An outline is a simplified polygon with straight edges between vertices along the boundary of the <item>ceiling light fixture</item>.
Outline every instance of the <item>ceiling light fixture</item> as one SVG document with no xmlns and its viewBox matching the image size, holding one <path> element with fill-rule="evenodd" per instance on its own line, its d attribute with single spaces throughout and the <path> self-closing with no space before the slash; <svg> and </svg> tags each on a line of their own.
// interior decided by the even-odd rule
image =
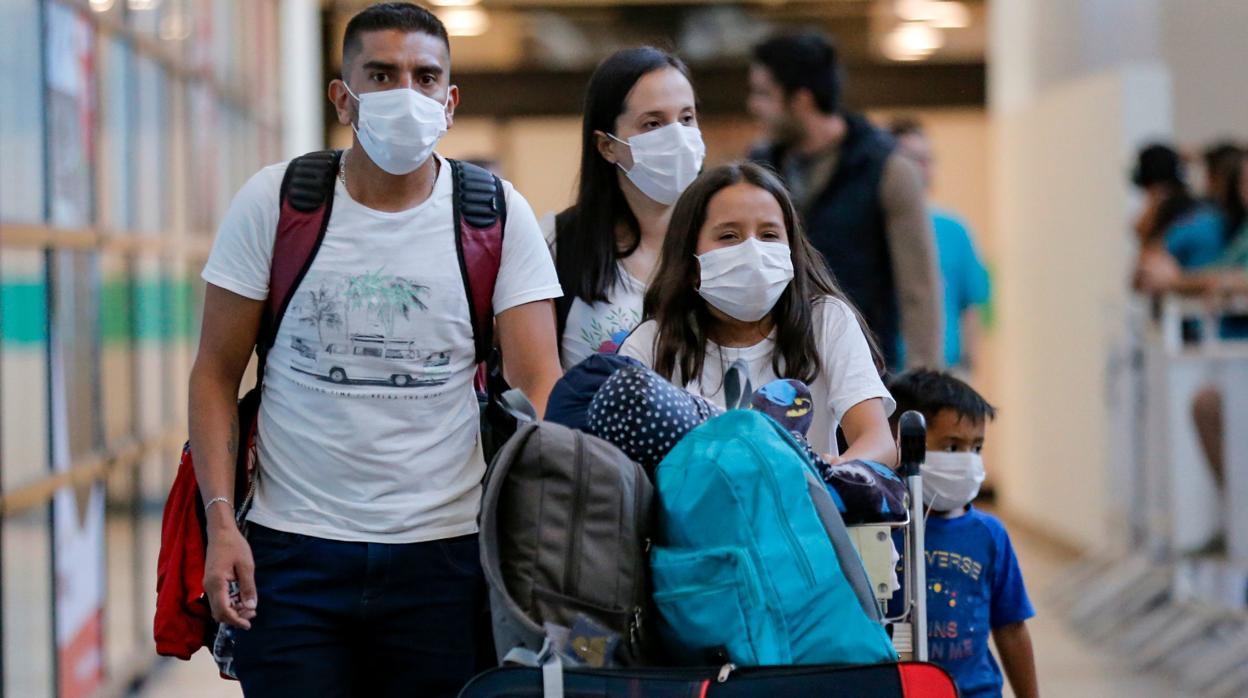
<svg viewBox="0 0 1248 698">
<path fill-rule="evenodd" d="M 97 13 L 102 13 L 107 12 L 112 9 L 115 0 L 90 0 L 90 8 Z"/>
<path fill-rule="evenodd" d="M 477 5 L 482 1 L 480 0 L 430 0 L 432 5 L 440 7 L 469 7 Z"/>
<path fill-rule="evenodd" d="M 881 45 L 881 51 L 887 58 L 897 61 L 916 61 L 925 59 L 944 45 L 944 37 L 942 32 L 924 23 L 907 22 L 896 27 L 885 36 Z"/>
<path fill-rule="evenodd" d="M 894 5 L 894 12 L 901 20 L 909 22 L 923 22 L 928 23 L 937 28 L 948 29 L 964 28 L 971 25 L 971 12 L 965 4 L 956 0 L 895 0 Z"/>
<path fill-rule="evenodd" d="M 482 35 L 489 29 L 490 21 L 488 13 L 482 9 L 475 7 L 456 7 L 438 11 L 437 14 L 445 26 L 448 34 L 454 37 L 469 37 Z"/>
</svg>

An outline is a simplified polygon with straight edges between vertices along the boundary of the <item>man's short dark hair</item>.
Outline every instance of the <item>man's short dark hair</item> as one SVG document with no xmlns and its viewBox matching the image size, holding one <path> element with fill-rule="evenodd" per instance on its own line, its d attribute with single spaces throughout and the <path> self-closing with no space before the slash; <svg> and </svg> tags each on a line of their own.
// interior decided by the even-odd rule
<svg viewBox="0 0 1248 698">
<path fill-rule="evenodd" d="M 344 33 L 343 44 L 343 60 L 344 72 L 350 59 L 361 48 L 361 34 L 368 32 L 387 30 L 398 30 L 406 32 L 418 32 L 428 34 L 441 40 L 446 46 L 449 55 L 450 48 L 448 34 L 444 25 L 438 17 L 428 10 L 415 4 L 406 2 L 385 2 L 372 5 L 355 15 L 348 23 Z"/>
<path fill-rule="evenodd" d="M 930 423 L 942 409 L 953 410 L 959 417 L 977 423 L 995 419 L 996 409 L 966 383 L 945 372 L 923 369 L 916 369 L 898 376 L 889 382 L 889 390 L 898 405 L 891 420 L 895 423 L 905 411 L 915 410 L 920 412 Z"/>
<path fill-rule="evenodd" d="M 818 108 L 825 114 L 832 114 L 840 110 L 841 80 L 837 51 L 832 42 L 824 35 L 816 32 L 808 32 L 774 37 L 756 46 L 753 55 L 755 61 L 768 69 L 773 77 L 790 96 L 803 87 L 810 91 Z"/>
<path fill-rule="evenodd" d="M 900 117 L 891 122 L 889 129 L 894 138 L 900 138 L 911 135 L 924 135 L 925 131 L 921 123 L 915 117 Z"/>
</svg>

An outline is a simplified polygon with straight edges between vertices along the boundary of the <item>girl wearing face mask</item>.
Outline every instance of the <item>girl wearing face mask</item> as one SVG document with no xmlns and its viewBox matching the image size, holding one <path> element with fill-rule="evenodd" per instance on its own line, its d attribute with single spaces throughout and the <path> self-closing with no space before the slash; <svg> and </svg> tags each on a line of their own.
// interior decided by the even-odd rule
<svg viewBox="0 0 1248 698">
<path fill-rule="evenodd" d="M 705 151 L 697 121 L 696 100 L 687 69 L 679 59 L 653 47 L 622 49 L 601 63 L 591 78 L 586 97 L 582 135 L 582 160 L 576 202 L 568 209 L 543 221 L 565 295 L 557 306 L 563 366 L 567 368 L 598 352 L 612 352 L 641 319 L 644 293 L 656 267 L 674 202 L 701 170 Z"/>
<path fill-rule="evenodd" d="M 835 461 L 862 459 L 896 466 L 896 448 L 886 420 L 894 405 L 879 376 L 879 357 L 857 314 L 830 277 L 821 258 L 802 232 L 792 202 L 783 186 L 772 172 L 747 162 L 709 170 L 694 181 L 675 206 L 656 276 L 645 298 L 645 321 L 626 339 L 619 353 L 638 359 L 671 381 L 724 406 L 724 375 L 729 366 L 743 360 L 755 387 L 779 378 L 799 379 L 811 387 L 815 416 L 808 434 L 811 446 Z M 837 457 L 837 424 L 846 436 L 849 450 Z"/>
</svg>

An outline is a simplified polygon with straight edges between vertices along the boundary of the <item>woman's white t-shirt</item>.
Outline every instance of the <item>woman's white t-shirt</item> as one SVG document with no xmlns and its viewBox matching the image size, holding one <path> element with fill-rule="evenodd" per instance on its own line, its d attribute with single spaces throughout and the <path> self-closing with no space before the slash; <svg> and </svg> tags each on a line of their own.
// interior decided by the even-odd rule
<svg viewBox="0 0 1248 698">
<path fill-rule="evenodd" d="M 819 375 L 810 387 L 816 410 L 808 438 L 812 447 L 820 453 L 837 454 L 836 428 L 847 411 L 866 400 L 877 398 L 883 399 L 886 414 L 891 415 L 896 406 L 881 379 L 872 359 L 868 343 L 855 316 L 849 306 L 837 299 L 827 297 L 815 302 L 814 322 L 821 367 Z M 748 365 L 751 382 L 756 389 L 778 378 L 774 370 L 772 357 L 776 342 L 773 335 L 751 347 L 730 348 L 708 343 L 702 376 L 684 387 L 723 407 L 725 403 L 723 377 L 727 368 L 740 358 Z M 654 345 L 658 324 L 651 320 L 640 325 L 624 342 L 618 353 L 637 359 L 648 366 L 654 366 Z M 673 382 L 682 383 L 678 375 Z"/>
<path fill-rule="evenodd" d="M 455 241 L 450 166 L 439 156 L 439 172 L 429 199 L 401 213 L 372 210 L 354 201 L 340 181 L 335 184 L 333 211 L 318 254 L 294 293 L 268 358 L 259 417 L 259 486 L 248 520 L 278 530 L 337 540 L 407 544 L 475 533 L 485 467 L 479 441 L 479 410 L 473 386 L 476 367 L 472 325 Z M 263 168 L 239 190 L 223 219 L 202 277 L 207 282 L 253 300 L 265 300 L 278 216 L 279 193 L 286 163 Z M 493 302 L 496 315 L 522 304 L 559 297 L 561 289 L 534 215 L 524 198 L 505 182 L 508 215 Z"/>
<path fill-rule="evenodd" d="M 576 297 L 570 305 L 561 342 L 562 366 L 567 370 L 596 353 L 615 353 L 623 341 L 641 322 L 646 285 L 630 274 L 622 263 L 618 262 L 619 280 L 607 293 L 607 300 L 589 304 Z M 540 224 L 552 256 L 556 254 L 555 241 L 555 215 L 550 213 L 541 219 Z"/>
</svg>

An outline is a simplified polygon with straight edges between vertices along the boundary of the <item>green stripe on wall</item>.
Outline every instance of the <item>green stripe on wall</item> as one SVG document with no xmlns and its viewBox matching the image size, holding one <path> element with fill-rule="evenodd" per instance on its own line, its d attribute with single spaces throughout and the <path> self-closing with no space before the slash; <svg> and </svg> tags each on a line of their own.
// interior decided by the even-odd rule
<svg viewBox="0 0 1248 698">
<path fill-rule="evenodd" d="M 165 342 L 190 341 L 194 335 L 194 318 L 197 310 L 190 306 L 195 297 L 191 280 L 161 276 L 136 282 L 128 277 L 116 277 L 105 280 L 100 289 L 100 326 L 104 345 L 125 344 L 133 340 Z M 45 342 L 47 316 L 46 287 L 41 280 L 19 280 L 0 283 L 0 336 L 6 344 L 33 344 Z"/>
<path fill-rule="evenodd" d="M 129 342 L 133 329 L 135 313 L 130 301 L 132 285 L 128 278 L 105 280 L 102 284 L 100 297 L 101 329 L 104 345 Z"/>
<path fill-rule="evenodd" d="M 36 344 L 45 343 L 47 336 L 47 296 L 45 283 L 37 279 L 25 279 L 16 281 L 9 281 L 0 285 L 0 336 L 5 344 Z"/>
</svg>

